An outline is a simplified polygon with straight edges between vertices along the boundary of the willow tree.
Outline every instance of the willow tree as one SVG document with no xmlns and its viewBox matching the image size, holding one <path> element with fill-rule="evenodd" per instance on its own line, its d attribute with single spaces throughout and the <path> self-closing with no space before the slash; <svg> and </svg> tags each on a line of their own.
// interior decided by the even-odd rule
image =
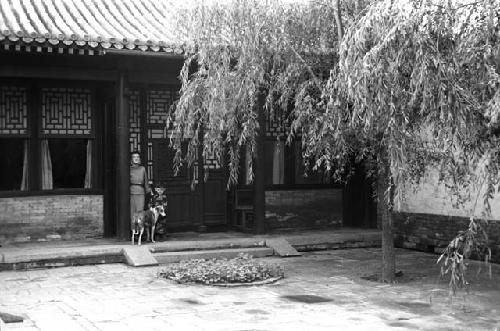
<svg viewBox="0 0 500 331">
<path fill-rule="evenodd" d="M 417 182 L 429 168 L 439 169 L 441 180 L 451 188 L 454 196 L 460 198 L 472 183 L 484 183 L 485 203 L 492 197 L 498 178 L 498 149 L 499 75 L 498 4 L 493 0 L 469 2 L 459 1 L 416 0 L 355 2 L 335 1 L 287 2 L 234 0 L 221 4 L 201 5 L 183 15 L 179 25 L 191 41 L 186 50 L 187 57 L 181 75 L 182 87 L 175 113 L 175 130 L 174 143 L 178 150 L 177 164 L 196 160 L 196 147 L 203 142 L 203 154 L 214 153 L 220 157 L 227 151 L 231 182 L 237 182 L 241 147 L 247 146 L 254 158 L 259 157 L 258 136 L 263 133 L 263 117 L 294 107 L 288 118 L 291 123 L 288 138 L 301 137 L 305 160 L 314 160 L 309 167 L 326 167 L 335 178 L 343 178 L 353 167 L 353 160 L 363 162 L 384 192 L 379 198 L 383 212 L 383 281 L 393 282 L 395 267 L 392 234 L 392 211 L 398 208 L 407 184 Z M 181 154 L 181 142 L 188 137 L 190 142 L 187 154 Z M 257 221 L 264 221 L 262 215 L 256 215 Z"/>
<path fill-rule="evenodd" d="M 498 165 L 499 149 L 498 129 L 500 69 L 499 60 L 500 51 L 499 28 L 500 5 L 496 0 L 474 1 L 388 1 L 373 2 L 361 17 L 347 27 L 340 49 L 338 66 L 333 69 L 330 79 L 319 101 L 315 99 L 316 108 L 310 111 L 303 107 L 296 107 L 297 120 L 294 126 L 309 134 L 303 136 L 306 153 L 316 156 L 317 165 L 325 164 L 330 167 L 332 161 L 338 162 L 353 153 L 366 164 L 377 178 L 385 194 L 378 200 L 382 203 L 383 257 L 382 280 L 389 282 L 394 280 L 395 264 L 392 235 L 393 211 L 399 207 L 407 185 L 417 182 L 431 167 L 439 171 L 441 180 L 450 188 L 453 196 L 460 198 L 469 193 L 472 183 L 483 183 L 484 202 L 487 206 L 495 191 L 500 174 Z"/>
<path fill-rule="evenodd" d="M 178 152 L 176 156 L 177 166 L 196 161 L 198 145 L 203 145 L 203 156 L 215 154 L 219 159 L 228 159 L 229 184 L 237 183 L 242 147 L 246 148 L 252 157 L 249 166 L 249 178 L 255 182 L 255 191 L 261 191 L 260 198 L 264 198 L 263 176 L 253 177 L 257 158 L 263 158 L 263 144 L 261 138 L 264 133 L 266 117 L 285 112 L 286 117 L 294 95 L 301 89 L 313 88 L 316 94 L 320 94 L 333 63 L 331 53 L 336 54 L 338 45 L 334 31 L 334 10 L 324 1 L 312 2 L 239 0 L 200 4 L 183 12 L 177 24 L 189 41 L 185 49 L 186 59 L 180 76 L 182 85 L 174 116 L 175 132 L 173 142 Z M 255 211 L 256 232 L 262 232 L 264 224 L 264 201 L 253 201 L 260 209 Z M 181 144 L 187 139 L 189 143 L 187 153 L 182 153 Z"/>
</svg>

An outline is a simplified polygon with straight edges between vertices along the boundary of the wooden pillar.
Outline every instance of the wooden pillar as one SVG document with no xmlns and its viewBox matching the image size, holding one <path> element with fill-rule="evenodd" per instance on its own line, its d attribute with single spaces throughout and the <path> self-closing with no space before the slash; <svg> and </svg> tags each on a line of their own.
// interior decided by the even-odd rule
<svg viewBox="0 0 500 331">
<path fill-rule="evenodd" d="M 265 162 L 264 157 L 265 132 L 266 126 L 266 120 L 264 111 L 265 95 L 261 92 L 258 97 L 257 107 L 259 127 L 256 142 L 256 154 L 253 161 L 254 171 L 254 203 L 253 207 L 254 219 L 254 232 L 257 234 L 261 234 L 265 232 L 265 170 L 264 166 Z"/>
<path fill-rule="evenodd" d="M 126 84 L 126 77 L 124 73 L 120 73 L 117 83 L 117 107 L 116 121 L 117 125 L 116 136 L 116 192 L 117 237 L 120 239 L 128 239 L 131 231 L 130 223 L 130 179 L 129 122 L 129 110 L 125 92 Z"/>
<path fill-rule="evenodd" d="M 116 187 L 115 183 L 116 179 L 116 169 L 115 162 L 116 152 L 115 145 L 116 127 L 116 96 L 113 92 L 113 90 L 106 89 L 110 96 L 114 94 L 114 98 L 107 98 L 103 108 L 104 124 L 104 136 L 103 147 L 104 151 L 103 155 L 104 159 L 104 168 L 103 172 L 104 178 L 104 208 L 103 212 L 104 218 L 104 237 L 113 237 L 117 235 L 117 227 L 116 223 L 117 217 L 116 210 Z"/>
<path fill-rule="evenodd" d="M 32 134 L 31 139 L 28 139 L 29 149 L 29 162 L 30 162 L 28 178 L 28 184 L 29 190 L 35 191 L 40 190 L 41 186 L 41 176 L 40 176 L 37 168 L 41 164 L 40 157 L 40 153 L 39 130 L 37 125 L 39 122 L 39 118 L 41 111 L 41 99 L 39 86 L 35 85 L 30 86 L 29 101 L 29 107 L 30 107 L 28 116 L 31 116 L 30 121 L 28 121 L 29 129 Z"/>
<path fill-rule="evenodd" d="M 200 128 L 198 135 L 198 139 L 199 143 L 197 153 L 198 162 L 197 166 L 198 168 L 198 180 L 199 200 L 198 223 L 198 232 L 206 232 L 207 228 L 205 224 L 205 199 L 206 201 L 205 192 L 205 172 L 204 168 L 203 147 L 203 134 L 204 136 L 203 128 Z"/>
</svg>

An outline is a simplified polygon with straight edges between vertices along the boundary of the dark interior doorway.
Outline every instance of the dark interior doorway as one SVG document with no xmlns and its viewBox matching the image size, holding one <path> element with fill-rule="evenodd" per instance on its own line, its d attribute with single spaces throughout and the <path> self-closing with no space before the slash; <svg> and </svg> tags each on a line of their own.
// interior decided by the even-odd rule
<svg viewBox="0 0 500 331">
<path fill-rule="evenodd" d="M 362 164 L 357 164 L 354 174 L 344 188 L 343 205 L 344 214 L 343 219 L 343 225 L 346 227 L 369 228 L 377 228 L 377 207 L 373 189 L 373 179 L 366 178 L 366 173 Z"/>
</svg>

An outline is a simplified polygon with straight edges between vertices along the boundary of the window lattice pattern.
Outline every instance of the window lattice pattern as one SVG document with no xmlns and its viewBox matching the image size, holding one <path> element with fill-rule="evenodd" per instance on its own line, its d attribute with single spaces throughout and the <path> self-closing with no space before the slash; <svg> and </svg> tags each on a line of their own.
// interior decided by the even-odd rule
<svg viewBox="0 0 500 331">
<path fill-rule="evenodd" d="M 146 96 L 146 102 L 147 124 L 153 126 L 148 129 L 148 158 L 147 167 L 148 173 L 151 177 L 149 181 L 153 182 L 153 169 L 154 165 L 153 160 L 153 152 L 152 139 L 158 139 L 167 138 L 167 133 L 165 129 L 168 121 L 170 108 L 172 101 L 172 95 L 170 90 L 148 90 Z"/>
<path fill-rule="evenodd" d="M 148 124 L 160 124 L 164 125 L 167 123 L 169 115 L 170 107 L 172 103 L 172 95 L 170 90 L 151 90 L 147 92 L 147 120 Z"/>
<path fill-rule="evenodd" d="M 154 179 L 153 178 L 153 168 L 154 164 L 153 159 L 153 144 L 152 140 L 155 139 L 159 139 L 166 138 L 166 131 L 163 129 L 148 129 L 148 137 L 147 142 L 148 140 L 147 149 L 148 156 L 147 159 L 147 169 L 150 183 L 152 183 Z"/>
<path fill-rule="evenodd" d="M 215 151 L 208 151 L 204 158 L 204 168 L 207 169 L 219 169 L 221 168 L 221 164 L 219 159 L 214 152 Z"/>
<path fill-rule="evenodd" d="M 285 134 L 286 130 L 289 126 L 286 116 L 282 112 L 278 111 L 277 111 L 272 114 L 268 114 L 266 121 L 266 136 L 270 137 L 274 137 L 281 136 Z"/>
<path fill-rule="evenodd" d="M 27 98 L 27 91 L 25 87 L 3 86 L 0 89 L 0 134 L 28 134 L 28 121 Z"/>
<path fill-rule="evenodd" d="M 129 133 L 130 151 L 140 151 L 141 143 L 141 123 L 140 118 L 141 120 L 140 111 L 140 95 L 139 91 L 135 90 L 131 90 L 129 96 L 129 120 L 130 124 Z"/>
<path fill-rule="evenodd" d="M 91 118 L 92 102 L 92 97 L 90 89 L 78 88 L 42 88 L 42 95 L 41 128 L 42 134 L 55 135 L 90 135 L 92 132 L 92 122 Z"/>
<path fill-rule="evenodd" d="M 153 148 L 152 143 L 148 138 L 147 154 L 148 152 L 147 163 L 147 170 L 149 182 L 152 185 L 154 181 L 153 162 Z"/>
</svg>

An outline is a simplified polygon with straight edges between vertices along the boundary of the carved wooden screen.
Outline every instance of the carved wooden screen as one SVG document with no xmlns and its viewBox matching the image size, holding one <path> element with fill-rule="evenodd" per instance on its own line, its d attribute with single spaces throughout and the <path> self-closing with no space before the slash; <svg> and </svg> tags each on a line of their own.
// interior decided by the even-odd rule
<svg viewBox="0 0 500 331">
<path fill-rule="evenodd" d="M 283 136 L 289 128 L 289 124 L 286 115 L 281 111 L 278 110 L 273 113 L 268 115 L 266 119 L 266 137 L 279 137 Z"/>
<path fill-rule="evenodd" d="M 146 94 L 146 116 L 148 131 L 147 130 L 148 138 L 148 156 L 147 169 L 151 177 L 154 175 L 154 167 L 155 155 L 153 155 L 153 140 L 158 139 L 163 139 L 167 138 L 167 123 L 168 123 L 170 107 L 173 101 L 173 92 L 169 89 L 161 89 L 157 90 L 148 90 Z M 151 182 L 155 180 L 155 178 L 151 178 Z"/>
<path fill-rule="evenodd" d="M 128 103 L 129 107 L 129 118 L 130 126 L 129 131 L 130 152 L 137 151 L 141 152 L 141 117 L 140 96 L 140 92 L 137 90 L 130 90 Z"/>
<path fill-rule="evenodd" d="M 209 151 L 209 152 L 205 154 L 204 161 L 204 167 L 205 169 L 216 170 L 221 168 L 221 164 L 220 159 L 213 151 Z"/>
<path fill-rule="evenodd" d="M 40 124 L 41 134 L 45 136 L 57 136 L 61 135 L 70 136 L 90 136 L 93 134 L 92 129 L 92 94 L 90 89 L 84 88 L 73 88 L 51 87 L 51 88 L 41 88 L 41 113 Z"/>
<path fill-rule="evenodd" d="M 28 117 L 27 94 L 27 90 L 25 87 L 11 86 L 0 86 L 0 135 L 4 135 L 27 136 L 29 132 L 28 129 Z"/>
<path fill-rule="evenodd" d="M 147 120 L 148 124 L 158 124 L 164 126 L 167 122 L 169 115 L 170 107 L 172 103 L 172 94 L 170 90 L 166 89 L 164 90 L 149 90 L 147 93 Z"/>
</svg>

